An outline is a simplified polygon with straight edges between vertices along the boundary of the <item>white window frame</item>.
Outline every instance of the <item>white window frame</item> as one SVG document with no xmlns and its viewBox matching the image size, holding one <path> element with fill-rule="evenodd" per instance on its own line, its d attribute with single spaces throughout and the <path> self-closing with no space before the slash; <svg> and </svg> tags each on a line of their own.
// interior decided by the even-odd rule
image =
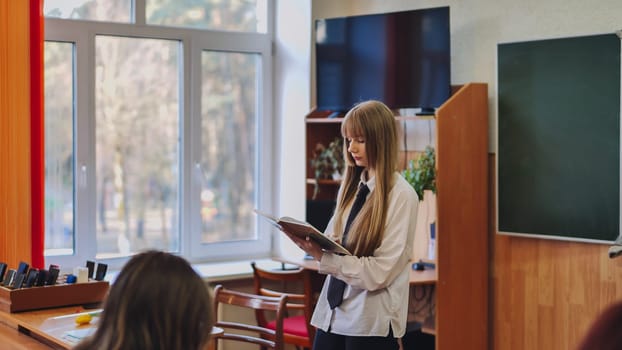
<svg viewBox="0 0 622 350">
<path fill-rule="evenodd" d="M 274 154 L 273 129 L 277 123 L 272 114 L 272 45 L 274 29 L 274 1 L 268 1 L 268 33 L 245 33 L 204 30 L 145 25 L 145 0 L 135 0 L 136 22 L 131 24 L 49 18 L 45 18 L 45 40 L 75 43 L 74 56 L 74 180 L 74 232 L 75 242 L 73 255 L 46 256 L 46 265 L 53 263 L 64 267 L 83 266 L 87 260 L 96 260 L 96 230 L 95 143 L 95 39 L 97 35 L 177 40 L 182 44 L 180 100 L 180 165 L 179 229 L 181 241 L 179 254 L 194 263 L 269 257 L 272 251 L 273 229 L 263 220 L 256 220 L 257 240 L 201 244 L 199 183 L 196 171 L 201 158 L 201 105 L 201 54 L 204 49 L 228 52 L 255 53 L 261 55 L 261 66 L 258 72 L 258 96 L 255 176 L 256 182 L 255 207 L 271 208 L 275 175 L 274 162 L 270 155 Z M 97 259 L 100 262 L 108 263 L 110 268 L 119 268 L 128 258 Z"/>
<path fill-rule="evenodd" d="M 233 41 L 231 36 L 223 33 L 212 33 L 215 35 L 205 36 L 198 39 L 193 46 L 191 55 L 194 59 L 191 71 L 198 73 L 192 76 L 197 78 L 191 81 L 191 105 L 193 118 L 189 124 L 191 128 L 190 132 L 193 145 L 201 145 L 201 109 L 202 83 L 200 79 L 201 75 L 201 55 L 204 50 L 224 52 L 247 53 L 261 53 L 261 66 L 258 72 L 258 80 L 261 86 L 257 86 L 258 98 L 263 103 L 259 103 L 257 112 L 260 116 L 257 123 L 256 137 L 255 177 L 258 181 L 256 185 L 257 197 L 256 207 L 271 207 L 271 203 L 265 201 L 272 197 L 264 195 L 272 193 L 272 156 L 261 157 L 274 153 L 262 151 L 271 149 L 272 129 L 264 119 L 271 114 L 271 78 L 271 40 L 260 40 L 253 34 L 236 33 L 236 37 Z M 192 257 L 208 256 L 220 260 L 224 260 L 240 256 L 239 252 L 240 246 L 249 242 L 220 242 L 208 244 L 194 244 L 201 241 L 201 232 L 199 216 L 193 218 L 184 217 L 184 222 L 189 224 L 190 240 L 181 244 L 188 243 L 187 250 L 191 252 Z M 256 220 L 257 238 L 243 253 L 248 257 L 261 257 L 263 252 L 270 250 L 271 241 L 269 233 L 271 230 L 266 228 L 265 221 Z M 200 194 L 201 186 L 198 176 L 193 176 L 188 182 L 192 185 L 191 196 L 189 206 L 190 210 L 182 211 L 182 216 L 187 216 L 200 211 Z M 192 158 L 191 163 L 194 169 L 200 168 L 201 160 L 201 150 L 196 146 L 190 153 Z"/>
</svg>

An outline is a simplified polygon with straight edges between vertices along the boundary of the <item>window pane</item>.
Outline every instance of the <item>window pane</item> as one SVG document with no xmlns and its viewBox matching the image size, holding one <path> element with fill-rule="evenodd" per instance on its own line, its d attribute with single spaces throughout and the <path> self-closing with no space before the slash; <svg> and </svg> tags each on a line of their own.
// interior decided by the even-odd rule
<svg viewBox="0 0 622 350">
<path fill-rule="evenodd" d="M 131 8 L 132 0 L 44 0 L 44 15 L 47 17 L 53 17 L 69 19 L 90 20 L 100 21 L 121 22 L 130 23 Z"/>
<path fill-rule="evenodd" d="M 256 145 L 258 87 L 258 71 L 261 60 L 260 55 L 209 51 L 202 51 L 202 94 L 201 98 L 202 124 L 201 132 L 203 181 L 201 195 L 202 243 L 228 240 L 256 239 L 254 209 L 256 185 Z"/>
<path fill-rule="evenodd" d="M 74 113 L 73 104 L 74 88 L 73 84 L 74 48 L 73 43 L 53 42 L 47 41 L 44 47 L 44 69 L 45 143 L 45 255 L 58 255 L 73 254 L 74 244 L 74 219 L 73 202 L 74 184 L 73 117 Z"/>
<path fill-rule="evenodd" d="M 95 94 L 96 98 L 96 146 L 97 182 L 96 186 L 97 246 L 98 258 L 125 255 L 147 248 L 179 251 L 178 209 L 179 159 L 179 96 L 181 57 L 181 45 L 178 41 L 104 36 L 96 36 Z"/>
<path fill-rule="evenodd" d="M 184 0 L 146 0 L 146 23 L 148 24 L 216 30 L 267 33 L 267 0 L 206 0 L 202 1 Z"/>
</svg>

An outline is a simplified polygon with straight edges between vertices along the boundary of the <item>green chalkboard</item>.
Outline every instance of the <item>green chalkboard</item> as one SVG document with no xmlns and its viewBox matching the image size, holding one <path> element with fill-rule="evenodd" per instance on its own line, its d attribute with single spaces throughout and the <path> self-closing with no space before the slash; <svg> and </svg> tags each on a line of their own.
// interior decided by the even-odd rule
<svg viewBox="0 0 622 350">
<path fill-rule="evenodd" d="M 497 206 L 498 232 L 508 234 L 520 234 L 546 238 L 602 242 L 610 242 L 618 238 L 620 226 L 620 38 L 615 34 L 577 37 L 501 44 L 497 46 L 498 89 L 498 134 L 497 173 L 498 195 Z"/>
</svg>

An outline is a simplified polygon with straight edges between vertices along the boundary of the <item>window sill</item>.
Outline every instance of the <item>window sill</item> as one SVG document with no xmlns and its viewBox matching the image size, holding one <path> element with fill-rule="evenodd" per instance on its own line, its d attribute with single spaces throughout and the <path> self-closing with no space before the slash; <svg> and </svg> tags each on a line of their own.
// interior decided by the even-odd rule
<svg viewBox="0 0 622 350">
<path fill-rule="evenodd" d="M 251 263 L 253 261 L 264 268 L 271 269 L 281 268 L 282 263 L 271 259 L 255 259 L 251 260 L 247 260 L 218 263 L 212 263 L 192 264 L 195 270 L 206 282 L 217 282 L 241 279 L 252 278 L 253 274 Z"/>
<path fill-rule="evenodd" d="M 261 258 L 263 259 L 258 259 L 235 261 L 216 263 L 197 263 L 192 265 L 194 269 L 205 281 L 209 283 L 244 279 L 253 277 L 251 262 L 254 261 L 263 268 L 270 269 L 278 269 L 283 266 L 281 262 L 268 258 Z M 112 284 L 120 271 L 118 270 L 114 270 L 107 273 L 105 280 Z"/>
</svg>

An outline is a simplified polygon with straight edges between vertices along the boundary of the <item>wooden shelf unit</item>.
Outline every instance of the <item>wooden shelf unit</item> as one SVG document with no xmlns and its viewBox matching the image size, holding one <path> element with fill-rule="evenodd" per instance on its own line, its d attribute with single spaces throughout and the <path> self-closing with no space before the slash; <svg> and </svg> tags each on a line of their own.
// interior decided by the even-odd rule
<svg viewBox="0 0 622 350">
<path fill-rule="evenodd" d="M 306 196 L 307 200 L 328 201 L 334 201 L 341 181 L 328 179 L 317 181 L 314 176 L 314 171 L 311 164 L 317 144 L 321 144 L 326 146 L 337 137 L 341 136 L 340 128 L 345 115 L 341 113 L 338 117 L 328 118 L 333 113 L 330 111 L 322 111 L 312 110 L 306 117 Z M 315 199 L 313 199 L 313 194 L 317 183 L 319 190 Z"/>
<path fill-rule="evenodd" d="M 436 334 L 436 350 L 450 350 L 462 348 L 475 349 L 488 349 L 488 287 L 489 283 L 488 230 L 488 107 L 487 83 L 469 83 L 464 85 L 452 87 L 452 95 L 436 112 L 435 116 L 396 116 L 397 120 L 430 119 L 436 123 L 437 211 L 436 265 L 438 277 L 436 292 L 436 313 L 435 324 L 426 323 L 426 327 Z M 331 112 L 314 112 L 308 115 L 306 120 L 307 154 L 307 200 L 311 200 L 315 183 L 310 163 L 316 143 L 321 142 L 326 145 L 340 133 L 341 118 L 326 118 Z M 335 200 L 339 181 L 321 181 L 318 200 Z M 416 152 L 408 151 L 407 158 L 412 159 Z"/>
</svg>

